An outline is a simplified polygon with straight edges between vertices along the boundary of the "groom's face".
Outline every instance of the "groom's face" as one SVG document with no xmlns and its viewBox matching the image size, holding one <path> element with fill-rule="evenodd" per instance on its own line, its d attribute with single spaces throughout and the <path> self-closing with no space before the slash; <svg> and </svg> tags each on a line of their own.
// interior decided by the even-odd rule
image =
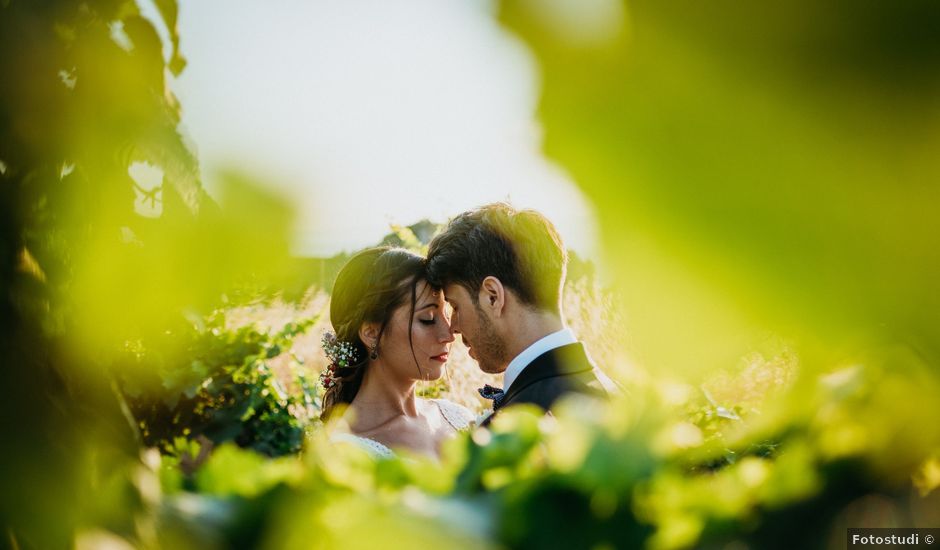
<svg viewBox="0 0 940 550">
<path fill-rule="evenodd" d="M 480 369 L 484 372 L 496 374 L 502 372 L 506 369 L 508 362 L 506 358 L 506 344 L 489 315 L 471 297 L 470 293 L 462 286 L 455 284 L 449 284 L 444 287 L 445 299 L 452 306 L 451 331 L 455 334 L 461 334 L 462 342 L 467 346 L 469 356 L 478 362 Z"/>
</svg>

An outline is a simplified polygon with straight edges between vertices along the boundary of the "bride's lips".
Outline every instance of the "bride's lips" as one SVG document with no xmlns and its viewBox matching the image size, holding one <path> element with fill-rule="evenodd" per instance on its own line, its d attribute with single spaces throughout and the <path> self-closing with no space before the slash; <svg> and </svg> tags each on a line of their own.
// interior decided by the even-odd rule
<svg viewBox="0 0 940 550">
<path fill-rule="evenodd" d="M 432 360 L 438 361 L 445 364 L 448 358 L 448 352 L 447 354 L 446 352 L 439 355 L 431 357 Z"/>
</svg>

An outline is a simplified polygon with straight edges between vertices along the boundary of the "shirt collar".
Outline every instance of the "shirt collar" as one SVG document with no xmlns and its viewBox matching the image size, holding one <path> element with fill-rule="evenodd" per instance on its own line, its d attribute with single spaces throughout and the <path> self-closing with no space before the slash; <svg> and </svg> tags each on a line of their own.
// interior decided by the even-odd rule
<svg viewBox="0 0 940 550">
<path fill-rule="evenodd" d="M 545 352 L 570 344 L 576 343 L 577 339 L 572 331 L 568 327 L 545 336 L 532 344 L 515 357 L 509 364 L 505 372 L 504 379 L 504 390 L 508 390 L 511 385 L 523 370 L 534 360 Z"/>
</svg>

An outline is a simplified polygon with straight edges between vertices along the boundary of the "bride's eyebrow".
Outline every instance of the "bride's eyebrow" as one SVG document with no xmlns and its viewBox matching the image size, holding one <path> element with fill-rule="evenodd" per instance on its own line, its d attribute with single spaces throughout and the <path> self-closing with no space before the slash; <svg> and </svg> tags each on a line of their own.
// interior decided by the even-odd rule
<svg viewBox="0 0 940 550">
<path fill-rule="evenodd" d="M 429 303 L 422 306 L 420 308 L 416 309 L 416 312 L 419 312 L 429 308 L 437 308 L 439 304 L 433 303 Z"/>
</svg>

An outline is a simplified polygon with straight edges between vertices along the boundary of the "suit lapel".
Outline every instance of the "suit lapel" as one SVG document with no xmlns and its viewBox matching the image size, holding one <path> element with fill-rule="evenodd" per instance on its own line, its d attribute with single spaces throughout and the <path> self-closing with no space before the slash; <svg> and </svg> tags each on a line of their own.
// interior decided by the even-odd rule
<svg viewBox="0 0 940 550">
<path fill-rule="evenodd" d="M 568 375 L 591 371 L 593 366 L 588 359 L 582 343 L 578 342 L 550 350 L 539 356 L 527 365 L 506 391 L 500 406 L 505 406 L 523 389 L 541 380 L 558 376 Z"/>
</svg>

